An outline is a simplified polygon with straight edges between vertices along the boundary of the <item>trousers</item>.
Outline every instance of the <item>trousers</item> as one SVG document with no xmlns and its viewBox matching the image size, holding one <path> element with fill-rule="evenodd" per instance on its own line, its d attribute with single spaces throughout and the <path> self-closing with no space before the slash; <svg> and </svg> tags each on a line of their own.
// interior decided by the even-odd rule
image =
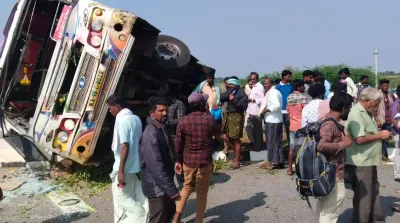
<svg viewBox="0 0 400 223">
<path fill-rule="evenodd" d="M 354 192 L 353 203 L 353 221 L 361 223 L 371 223 L 376 221 L 374 220 L 381 220 L 383 219 L 380 202 L 379 187 L 377 172 L 377 167 L 375 166 L 361 167 L 349 165 L 345 165 L 345 171 L 347 171 L 349 176 L 350 182 Z"/>
<path fill-rule="evenodd" d="M 175 213 L 176 208 L 175 201 L 171 199 L 167 196 L 161 196 L 163 197 L 153 198 L 149 198 L 150 219 L 149 223 L 170 223 Z"/>
<path fill-rule="evenodd" d="M 185 179 L 184 187 L 181 192 L 181 200 L 177 202 L 177 207 L 176 211 L 179 213 L 182 213 L 185 205 L 190 195 L 193 191 L 194 185 L 196 190 L 196 223 L 202 223 L 203 221 L 206 208 L 208 192 L 210 184 L 213 171 L 213 164 L 210 164 L 202 168 L 190 168 L 183 164 L 183 168 Z"/>
<path fill-rule="evenodd" d="M 250 142 L 253 144 L 253 148 L 252 149 L 256 151 L 260 151 L 262 149 L 263 137 L 262 124 L 262 120 L 260 116 L 252 115 L 249 114 L 248 117 L 247 122 L 245 126 L 246 132 Z"/>
<path fill-rule="evenodd" d="M 338 219 L 345 196 L 345 190 L 344 180 L 336 180 L 336 181 L 335 185 L 333 189 L 329 194 L 329 195 L 318 200 L 316 209 L 316 213 L 318 220 L 319 223 L 336 223 Z"/>
</svg>

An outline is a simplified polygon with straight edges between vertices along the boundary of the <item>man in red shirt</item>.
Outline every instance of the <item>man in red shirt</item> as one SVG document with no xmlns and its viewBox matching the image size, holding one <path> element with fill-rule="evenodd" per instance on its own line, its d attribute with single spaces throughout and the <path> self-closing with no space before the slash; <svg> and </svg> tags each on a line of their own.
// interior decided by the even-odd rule
<svg viewBox="0 0 400 223">
<path fill-rule="evenodd" d="M 193 93 L 189 96 L 188 100 L 192 113 L 184 117 L 178 122 L 175 145 L 176 156 L 175 173 L 180 174 L 183 170 L 185 181 L 184 186 L 181 192 L 181 199 L 177 203 L 176 213 L 173 222 L 176 223 L 180 223 L 180 220 L 183 210 L 188 198 L 193 191 L 195 185 L 197 199 L 196 202 L 196 222 L 203 222 L 205 210 L 206 210 L 207 196 L 213 170 L 212 158 L 213 146 L 213 137 L 217 137 L 219 129 L 211 115 L 206 114 L 207 95 L 203 95 L 199 93 Z"/>
</svg>

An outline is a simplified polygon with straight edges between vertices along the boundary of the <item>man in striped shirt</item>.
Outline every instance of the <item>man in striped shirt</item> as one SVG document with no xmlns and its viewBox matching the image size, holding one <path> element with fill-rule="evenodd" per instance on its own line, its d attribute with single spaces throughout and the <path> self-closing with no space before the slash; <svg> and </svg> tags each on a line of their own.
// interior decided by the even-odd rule
<svg viewBox="0 0 400 223">
<path fill-rule="evenodd" d="M 295 79 L 292 84 L 294 88 L 294 92 L 288 96 L 286 109 L 288 112 L 290 119 L 290 124 L 289 131 L 290 129 L 289 138 L 289 142 L 290 147 L 288 159 L 288 168 L 287 175 L 293 175 L 293 171 L 292 168 L 294 152 L 295 142 L 296 131 L 301 128 L 302 116 L 302 111 L 304 107 L 309 101 L 309 96 L 304 93 L 305 86 L 305 82 L 303 80 Z"/>
</svg>

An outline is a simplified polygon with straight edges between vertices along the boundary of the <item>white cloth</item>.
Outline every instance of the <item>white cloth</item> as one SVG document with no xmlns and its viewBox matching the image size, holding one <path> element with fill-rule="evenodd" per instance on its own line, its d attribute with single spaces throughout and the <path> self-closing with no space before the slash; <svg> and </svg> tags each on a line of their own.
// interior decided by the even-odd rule
<svg viewBox="0 0 400 223">
<path fill-rule="evenodd" d="M 258 83 L 254 85 L 248 97 L 255 100 L 255 102 L 249 102 L 246 112 L 247 114 L 254 115 L 258 115 L 260 112 L 260 106 L 264 97 L 264 88 L 260 82 L 258 82 Z"/>
<path fill-rule="evenodd" d="M 345 181 L 341 180 L 339 182 L 337 179 L 334 187 L 332 191 L 326 196 L 322 198 L 317 200 L 316 214 L 319 223 L 336 223 L 338 219 L 343 203 L 345 196 L 346 189 L 345 188 L 344 182 Z"/>
<path fill-rule="evenodd" d="M 345 80 L 345 81 L 347 85 L 347 93 L 353 97 L 357 97 L 358 92 L 358 88 L 357 87 L 354 83 L 352 79 L 349 77 L 348 76 Z"/>
<path fill-rule="evenodd" d="M 122 189 L 118 187 L 118 176 L 117 172 L 113 172 L 109 175 L 112 181 L 112 189 L 114 212 L 114 223 L 123 223 L 140 222 L 147 223 L 149 220 L 149 206 L 147 198 L 144 195 L 142 191 L 141 181 L 137 178 L 136 174 L 130 173 L 124 173 L 124 177 L 125 185 Z"/>
<path fill-rule="evenodd" d="M 303 109 L 302 114 L 302 123 L 301 128 L 305 127 L 307 124 L 314 123 L 318 121 L 318 110 L 320 103 L 323 100 L 319 99 L 314 99 L 306 105 Z"/>
<path fill-rule="evenodd" d="M 260 113 L 261 112 L 266 108 L 271 111 L 267 113 L 264 116 L 264 118 L 265 122 L 270 123 L 281 123 L 283 122 L 282 111 L 282 96 L 280 92 L 273 87 L 268 91 L 263 100 L 261 104 L 262 110 L 260 108 Z"/>
<path fill-rule="evenodd" d="M 393 169 L 394 167 L 394 179 L 400 179 L 400 156 L 399 139 L 399 135 L 397 135 L 393 137 L 395 145 L 395 152 L 393 160 L 394 162 Z"/>
</svg>

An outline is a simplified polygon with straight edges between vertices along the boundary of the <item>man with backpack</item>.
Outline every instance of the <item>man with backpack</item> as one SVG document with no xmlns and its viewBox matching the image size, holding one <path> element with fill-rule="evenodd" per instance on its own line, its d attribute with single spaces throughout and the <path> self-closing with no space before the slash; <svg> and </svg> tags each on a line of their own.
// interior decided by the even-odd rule
<svg viewBox="0 0 400 223">
<path fill-rule="evenodd" d="M 337 222 L 342 204 L 345 196 L 345 187 L 343 178 L 344 174 L 345 154 L 345 149 L 351 146 L 353 140 L 349 135 L 344 136 L 344 127 L 340 124 L 340 120 L 347 120 L 353 102 L 353 98 L 347 93 L 341 92 L 342 93 L 337 93 L 331 98 L 329 103 L 330 111 L 321 119 L 326 121 L 321 124 L 319 131 L 319 140 L 317 150 L 325 156 L 328 162 L 336 165 L 336 180 L 335 185 L 330 193 L 326 196 L 319 199 L 317 203 L 316 214 L 319 222 L 329 223 L 330 222 L 334 223 Z"/>
</svg>

